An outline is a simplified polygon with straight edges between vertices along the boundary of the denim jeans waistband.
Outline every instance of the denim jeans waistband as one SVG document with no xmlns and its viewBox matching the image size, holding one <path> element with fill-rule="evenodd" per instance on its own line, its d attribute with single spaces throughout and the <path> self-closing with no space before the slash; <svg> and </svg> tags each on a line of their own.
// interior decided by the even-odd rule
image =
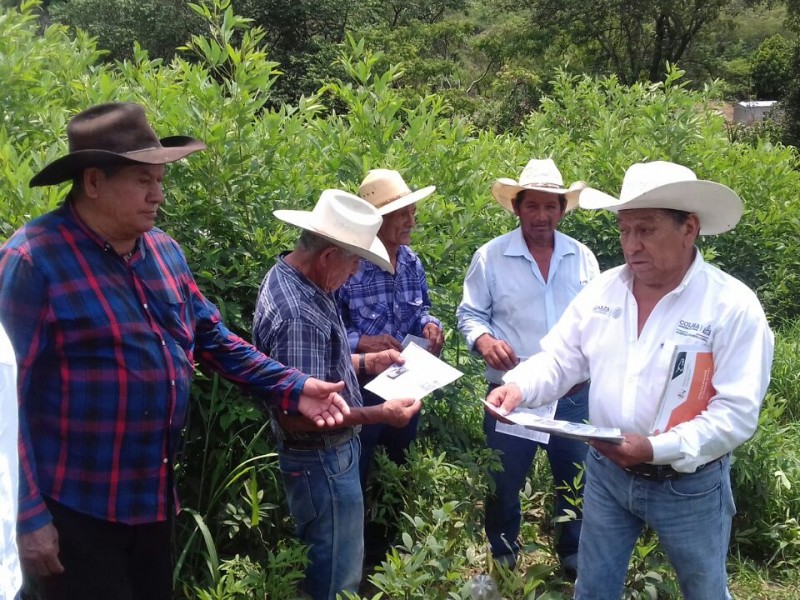
<svg viewBox="0 0 800 600">
<path fill-rule="evenodd" d="M 649 463 L 642 463 L 625 468 L 626 472 L 636 477 L 656 481 L 662 481 L 692 475 L 719 461 L 724 457 L 720 457 L 716 459 L 698 467 L 693 473 L 683 472 L 677 471 L 669 465 L 656 465 Z"/>
<path fill-rule="evenodd" d="M 352 427 L 341 429 L 325 433 L 306 433 L 300 435 L 289 433 L 285 433 L 281 444 L 285 449 L 300 450 L 329 450 L 334 448 L 351 440 L 356 434 L 356 430 Z"/>
</svg>

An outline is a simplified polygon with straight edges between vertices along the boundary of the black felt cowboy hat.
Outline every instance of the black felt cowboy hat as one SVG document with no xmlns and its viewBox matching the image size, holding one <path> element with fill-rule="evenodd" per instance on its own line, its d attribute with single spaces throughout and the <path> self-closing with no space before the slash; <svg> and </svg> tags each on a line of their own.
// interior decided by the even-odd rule
<svg viewBox="0 0 800 600">
<path fill-rule="evenodd" d="M 30 187 L 53 185 L 72 179 L 87 167 L 99 167 L 112 165 L 141 164 L 159 165 L 176 161 L 191 153 L 205 149 L 206 145 L 200 140 L 186 136 L 172 136 L 159 139 L 148 123 L 143 107 L 134 103 L 107 103 L 92 107 L 74 116 L 67 125 L 67 134 L 69 145 L 69 153 L 46 166 L 30 180 Z"/>
</svg>

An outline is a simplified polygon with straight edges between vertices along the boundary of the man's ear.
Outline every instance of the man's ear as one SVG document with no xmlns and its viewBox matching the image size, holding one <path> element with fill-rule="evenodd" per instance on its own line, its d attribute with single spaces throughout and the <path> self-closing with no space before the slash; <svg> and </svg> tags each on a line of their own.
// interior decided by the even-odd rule
<svg viewBox="0 0 800 600">
<path fill-rule="evenodd" d="M 320 257 L 322 260 L 324 265 L 330 265 L 333 260 L 337 257 L 335 256 L 338 252 L 339 248 L 335 245 L 331 245 L 326 248 L 320 252 Z"/>
<path fill-rule="evenodd" d="M 687 217 L 684 223 L 683 227 L 685 227 L 686 235 L 691 238 L 690 243 L 692 246 L 699 235 L 701 226 L 699 219 L 696 213 L 690 213 Z"/>
<path fill-rule="evenodd" d="M 86 196 L 92 198 L 97 198 L 99 191 L 99 186 L 105 175 L 102 170 L 96 167 L 86 167 L 83 171 L 81 175 L 83 187 L 83 191 Z"/>
</svg>

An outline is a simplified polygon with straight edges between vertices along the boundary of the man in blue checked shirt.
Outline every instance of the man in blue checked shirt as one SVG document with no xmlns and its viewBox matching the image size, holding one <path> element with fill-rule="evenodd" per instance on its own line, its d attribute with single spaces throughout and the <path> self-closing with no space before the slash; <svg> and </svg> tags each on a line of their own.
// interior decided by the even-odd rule
<svg viewBox="0 0 800 600">
<path fill-rule="evenodd" d="M 178 244 L 154 225 L 163 197 L 164 165 L 206 148 L 201 141 L 182 135 L 159 139 L 148 124 L 143 107 L 129 102 L 97 105 L 74 116 L 66 127 L 70 153 L 48 164 L 31 181 L 31 187 L 73 182 L 64 205 L 22 226 L 0 250 L 0 317 L 12 343 L 18 364 L 20 486 L 18 528 L 19 551 L 24 571 L 40 579 L 44 599 L 170 600 L 172 596 L 171 525 L 175 512 L 173 466 L 186 416 L 195 361 L 218 373 L 283 412 L 308 416 L 316 426 L 340 424 L 350 410 L 339 394 L 344 382 L 326 383 L 279 364 L 233 334 L 222 323 L 218 309 L 201 294 Z"/>
<path fill-rule="evenodd" d="M 570 302 L 599 271 L 597 259 L 585 245 L 557 231 L 558 224 L 566 212 L 577 206 L 577 192 L 586 185 L 578 182 L 566 190 L 561 174 L 551 159 L 533 159 L 524 169 L 518 182 L 507 178 L 498 178 L 491 191 L 500 205 L 518 218 L 519 227 L 488 242 L 475 253 L 465 278 L 463 298 L 457 310 L 458 325 L 469 349 L 483 357 L 490 391 L 502 383 L 503 374 L 539 350 L 540 341 L 557 321 Z M 547 452 L 555 485 L 556 550 L 565 574 L 572 579 L 576 577 L 578 544 L 581 529 L 580 512 L 573 483 L 582 468 L 588 448 L 583 442 L 555 436 L 545 439 L 531 439 L 530 431 L 520 426 L 501 424 L 487 412 L 484 417 L 484 428 L 488 447 L 499 451 L 503 470 L 491 472 L 496 491 L 485 500 L 485 527 L 494 560 L 511 567 L 516 564 L 520 548 L 518 539 L 521 523 L 520 493 L 538 448 Z M 552 397 L 549 417 L 579 423 L 588 419 L 588 382 L 581 382 L 559 399 Z"/>
<path fill-rule="evenodd" d="M 353 352 L 367 352 L 401 348 L 401 343 L 408 334 L 426 339 L 429 353 L 439 355 L 443 342 L 443 333 L 440 321 L 429 314 L 431 304 L 425 271 L 418 257 L 409 246 L 415 223 L 416 203 L 435 192 L 434 185 L 412 192 L 397 170 L 375 169 L 369 172 L 359 187 L 359 196 L 374 206 L 384 218 L 377 237 L 385 246 L 394 270 L 393 274 L 379 268 L 368 261 L 362 260 L 357 271 L 339 291 L 339 307 L 347 330 L 350 347 Z M 378 424 L 365 426 L 362 430 L 361 481 L 365 493 L 370 468 L 376 448 L 383 445 L 389 458 L 397 464 L 405 463 L 405 452 L 417 436 L 418 416 L 401 428 Z M 366 530 L 366 564 L 376 564 L 385 558 L 392 534 L 376 523 L 368 523 Z M 378 405 L 384 400 L 362 387 L 372 378 L 360 378 L 361 392 L 365 405 Z"/>
<path fill-rule="evenodd" d="M 264 278 L 257 302 L 253 328 L 254 344 L 282 362 L 326 380 L 347 382 L 342 394 L 352 409 L 341 427 L 332 431 L 321 432 L 309 427 L 307 421 L 275 414 L 271 424 L 278 441 L 279 461 L 290 511 L 295 521 L 297 535 L 309 548 L 309 561 L 303 588 L 314 600 L 333 600 L 339 592 L 357 592 L 362 573 L 364 512 L 359 475 L 359 426 L 382 423 L 401 428 L 420 411 L 420 401 L 411 399 L 391 399 L 377 405 L 363 406 L 356 375 L 375 375 L 403 359 L 395 348 L 352 355 L 335 299 L 335 291 L 357 270 L 361 257 L 389 272 L 393 270 L 386 250 L 376 236 L 382 220 L 378 212 L 364 200 L 340 190 L 324 190 L 313 211 L 277 210 L 274 216 L 303 230 L 293 251 L 282 256 Z"/>
</svg>

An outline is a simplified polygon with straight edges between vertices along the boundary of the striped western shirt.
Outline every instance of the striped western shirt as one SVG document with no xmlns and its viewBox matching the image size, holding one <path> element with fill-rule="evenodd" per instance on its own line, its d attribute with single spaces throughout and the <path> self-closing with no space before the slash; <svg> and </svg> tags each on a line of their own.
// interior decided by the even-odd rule
<svg viewBox="0 0 800 600">
<path fill-rule="evenodd" d="M 420 337 L 426 324 L 432 323 L 441 329 L 441 322 L 429 314 L 431 304 L 425 271 L 417 255 L 407 246 L 401 245 L 398 250 L 395 274 L 391 274 L 365 259 L 360 260 L 359 269 L 337 292 L 339 308 L 347 330 L 350 349 L 355 353 L 361 335 L 389 334 L 401 342 L 408 333 Z"/>
<path fill-rule="evenodd" d="M 345 381 L 345 387 L 340 393 L 349 406 L 361 406 L 362 402 L 343 323 L 339 314 L 333 293 L 326 292 L 312 282 L 297 269 L 288 264 L 282 255 L 266 275 L 262 283 L 256 304 L 253 328 L 253 343 L 261 350 L 269 353 L 286 364 L 295 367 L 316 378 L 331 382 Z"/>
<path fill-rule="evenodd" d="M 16 232 L 0 250 L 0 316 L 15 349 L 19 367 L 20 437 L 20 483 L 19 532 L 28 533 L 46 525 L 51 518 L 43 501 L 44 495 L 74 510 L 102 520 L 135 524 L 162 521 L 168 517 L 172 465 L 185 421 L 195 360 L 284 410 L 295 412 L 306 376 L 267 357 L 225 328 L 217 308 L 202 295 L 176 242 L 157 228 L 140 237 L 130 261 L 125 260 L 81 221 L 69 201 L 58 209 L 34 220 Z"/>
</svg>

